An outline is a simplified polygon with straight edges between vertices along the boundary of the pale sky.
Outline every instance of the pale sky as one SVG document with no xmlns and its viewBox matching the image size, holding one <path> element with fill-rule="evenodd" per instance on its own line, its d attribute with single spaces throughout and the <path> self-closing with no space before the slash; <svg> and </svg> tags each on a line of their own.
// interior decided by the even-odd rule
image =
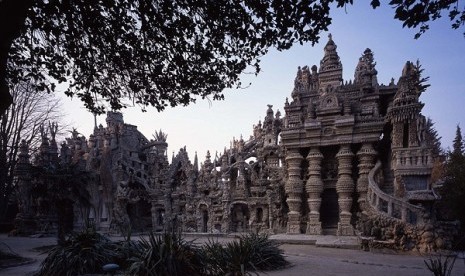
<svg viewBox="0 0 465 276">
<path fill-rule="evenodd" d="M 442 144 L 444 148 L 451 147 L 457 123 L 465 130 L 465 53 L 465 39 L 462 31 L 452 30 L 447 16 L 430 25 L 430 30 L 419 39 L 414 39 L 415 30 L 403 29 L 401 22 L 393 19 L 394 11 L 385 5 L 373 11 L 367 1 L 354 1 L 358 4 L 342 9 L 332 10 L 333 23 L 329 28 L 329 32 L 321 34 L 320 43 L 312 48 L 311 44 L 293 46 L 290 50 L 279 52 L 272 50 L 262 58 L 261 67 L 263 71 L 256 77 L 252 75 L 243 75 L 242 83 L 251 83 L 249 88 L 225 91 L 225 101 L 216 101 L 198 100 L 196 104 L 185 107 L 169 108 L 159 114 L 154 108 L 148 108 L 148 112 L 142 113 L 139 107 L 127 108 L 123 112 L 125 122 L 136 126 L 150 140 L 154 131 L 160 129 L 168 134 L 168 154 L 171 161 L 172 152 L 186 146 L 192 162 L 196 151 L 202 163 L 208 149 L 214 157 L 216 151 L 222 153 L 225 147 L 229 147 L 231 139 L 243 136 L 245 141 L 252 133 L 252 127 L 265 117 L 268 103 L 272 105 L 274 110 L 279 109 L 284 116 L 283 108 L 286 97 L 290 97 L 298 67 L 318 65 L 323 55 L 323 48 L 328 40 L 327 35 L 331 33 L 335 42 L 343 66 L 344 82 L 353 78 L 355 68 L 359 58 L 366 48 L 370 48 L 374 53 L 379 84 L 388 84 L 391 78 L 398 80 L 405 62 L 409 60 L 415 62 L 418 58 L 424 69 L 424 75 L 430 77 L 428 90 L 422 94 L 421 100 L 425 105 L 422 113 L 434 121 L 436 129 L 442 137 Z M 87 111 L 79 100 L 66 98 L 63 93 L 58 93 L 63 100 L 67 121 L 87 137 L 92 133 L 94 124 L 93 115 Z M 105 125 L 105 116 L 100 116 L 97 123 Z"/>
</svg>

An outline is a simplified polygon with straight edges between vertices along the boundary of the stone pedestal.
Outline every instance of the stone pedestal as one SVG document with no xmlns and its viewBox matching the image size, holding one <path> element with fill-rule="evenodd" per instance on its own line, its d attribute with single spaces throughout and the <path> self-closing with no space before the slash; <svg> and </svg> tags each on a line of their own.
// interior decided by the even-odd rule
<svg viewBox="0 0 465 276">
<path fill-rule="evenodd" d="M 352 194 L 354 190 L 354 183 L 352 177 L 352 160 L 354 156 L 350 148 L 350 145 L 342 145 L 339 151 L 336 156 L 338 163 L 338 179 L 336 185 L 336 190 L 338 194 L 338 201 L 340 210 L 340 214 L 337 233 L 339 235 L 354 235 L 354 231 L 353 227 L 350 223 L 351 218 L 351 214 L 350 210 L 352 205 Z"/>
<path fill-rule="evenodd" d="M 307 226 L 306 233 L 312 235 L 322 235 L 322 230 L 320 218 L 321 194 L 323 190 L 323 183 L 321 177 L 321 163 L 323 156 L 318 148 L 312 148 L 308 154 L 307 159 L 309 163 L 308 176 L 309 176 L 306 185 L 306 191 L 308 195 L 308 199 L 307 201 L 310 212 L 309 213 Z"/>
<path fill-rule="evenodd" d="M 301 197 L 303 190 L 303 182 L 301 178 L 301 165 L 303 158 L 297 149 L 290 149 L 286 157 L 286 160 L 288 164 L 288 179 L 285 185 L 285 191 L 288 197 L 286 201 L 288 205 L 289 209 L 288 217 L 287 234 L 300 234 L 301 205 L 302 203 Z"/>
</svg>

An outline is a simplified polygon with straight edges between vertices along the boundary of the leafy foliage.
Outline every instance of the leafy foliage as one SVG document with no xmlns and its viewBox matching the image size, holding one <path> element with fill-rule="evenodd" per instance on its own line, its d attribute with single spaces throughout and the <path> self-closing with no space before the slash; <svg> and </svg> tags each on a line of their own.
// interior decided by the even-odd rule
<svg viewBox="0 0 465 276">
<path fill-rule="evenodd" d="M 125 239 L 127 240 L 115 242 L 116 248 L 116 255 L 114 261 L 114 263 L 118 264 L 122 270 L 126 270 L 130 267 L 134 260 L 133 261 L 134 256 L 137 256 L 141 250 L 142 250 L 139 242 L 128 239 Z"/>
<path fill-rule="evenodd" d="M 142 238 L 136 248 L 137 253 L 132 260 L 133 262 L 127 271 L 129 275 L 151 276 L 160 275 L 170 275 L 174 276 L 179 275 L 200 275 L 201 268 L 201 264 L 196 247 L 190 242 L 185 241 L 178 235 L 170 233 L 165 233 L 159 237 L 150 232 L 148 239 Z"/>
<path fill-rule="evenodd" d="M 210 241 L 202 246 L 201 250 L 207 275 L 244 275 L 253 271 L 274 270 L 282 268 L 289 264 L 285 259 L 283 255 L 283 250 L 279 248 L 277 242 L 269 239 L 267 235 L 249 234 L 241 237 L 240 239 L 229 242 L 224 246 L 216 242 Z"/>
<path fill-rule="evenodd" d="M 461 235 L 465 234 L 465 203 L 464 199 L 465 197 L 465 154 L 463 148 L 463 142 L 461 130 L 459 126 L 457 126 L 456 136 L 453 145 L 453 150 L 447 154 L 447 160 L 445 166 L 445 180 L 440 193 L 442 197 L 442 208 L 445 212 L 446 218 L 453 219 L 458 219 L 461 223 Z M 464 241 L 462 238 L 457 246 L 462 247 L 464 246 Z"/>
<path fill-rule="evenodd" d="M 426 144 L 430 146 L 432 151 L 433 162 L 433 166 L 431 175 L 431 179 L 432 183 L 436 183 L 443 180 L 445 173 L 444 165 L 446 157 L 441 145 L 441 138 L 438 133 L 434 126 L 434 122 L 429 118 L 427 118 L 425 127 L 426 131 L 425 134 L 425 138 Z"/>
<path fill-rule="evenodd" d="M 250 65 L 257 74 L 260 70 L 259 60 L 272 46 L 281 51 L 287 49 L 297 42 L 317 42 L 321 31 L 325 31 L 331 22 L 329 15 L 331 1 L 292 0 L 280 1 L 244 1 L 230 0 L 208 1 L 188 1 L 184 0 L 164 1 L 123 0 L 90 2 L 82 1 L 35 1 L 25 23 L 25 31 L 14 43 L 10 54 L 9 77 L 16 81 L 19 77 L 38 81 L 38 90 L 54 90 L 54 84 L 46 85 L 48 75 L 60 83 L 65 82 L 69 84 L 66 95 L 79 97 L 91 111 L 99 113 L 104 112 L 104 104 L 97 102 L 101 99 L 108 103 L 112 109 L 121 109 L 126 104 L 120 99 L 129 98 L 133 104 L 151 105 L 162 111 L 166 106 L 187 105 L 198 97 L 205 98 L 211 95 L 213 99 L 223 99 L 223 88 L 241 86 L 239 77 Z M 338 0 L 340 6 L 350 1 Z"/>
<path fill-rule="evenodd" d="M 55 82 L 68 84 L 66 95 L 80 98 L 89 110 L 96 113 L 103 113 L 106 105 L 117 111 L 129 104 L 138 104 L 143 108 L 148 105 L 156 107 L 160 111 L 169 106 L 186 105 L 200 98 L 224 99 L 223 88 L 241 86 L 240 75 L 247 70 L 260 71 L 260 57 L 273 47 L 279 50 L 289 49 L 294 43 L 318 42 L 320 33 L 327 30 L 331 22 L 330 9 L 353 4 L 353 0 L 330 0 L 326 1 L 308 0 L 237 0 L 199 1 L 177 0 L 170 1 L 150 0 L 85 1 L 3 0 L 0 4 L 0 21 L 3 27 L 0 37 L 0 114 L 12 102 L 5 79 L 16 83 L 23 79 L 32 80 L 39 91 L 55 91 Z M 465 9 L 459 6 L 459 0 L 390 0 L 389 5 L 395 9 L 395 18 L 403 22 L 404 26 L 411 28 L 421 26 L 416 38 L 429 29 L 429 23 L 447 13 L 454 29 L 463 28 L 465 21 Z M 376 8 L 382 4 L 380 0 L 370 0 L 371 7 Z"/>
<path fill-rule="evenodd" d="M 58 245 L 50 250 L 47 257 L 43 262 L 39 275 L 71 275 L 100 272 L 102 266 L 107 263 L 115 262 L 130 275 L 175 275 L 248 275 L 253 272 L 280 269 L 289 264 L 284 258 L 282 249 L 278 248 L 278 243 L 269 239 L 266 235 L 250 234 L 243 236 L 239 239 L 223 245 L 218 242 L 210 241 L 200 247 L 195 246 L 192 242 L 188 242 L 181 238 L 179 234 L 167 233 L 160 235 L 150 233 L 147 239 L 142 237 L 139 241 L 126 240 L 121 242 L 113 242 L 96 232 L 94 228 L 90 227 L 80 233 L 73 233 L 63 245 Z"/>
<path fill-rule="evenodd" d="M 447 11 L 449 19 L 452 23 L 452 28 L 457 29 L 465 25 L 465 6 L 461 7 L 458 0 L 392 0 L 388 3 L 395 9 L 395 18 L 403 22 L 403 27 L 416 28 L 419 26 L 419 30 L 415 37 L 418 38 L 429 29 L 429 22 L 434 21 L 442 17 Z M 371 1 L 375 3 L 380 1 Z"/>
<path fill-rule="evenodd" d="M 112 261 L 116 256 L 116 246 L 108 239 L 102 235 L 96 232 L 94 228 L 86 228 L 83 232 L 77 233 L 73 233 L 66 241 L 65 245 L 58 245 L 49 251 L 47 257 L 42 263 L 39 275 L 79 275 L 89 273 L 96 273 L 101 272 L 101 267 L 105 264 Z"/>
<path fill-rule="evenodd" d="M 456 260 L 457 256 L 455 255 L 448 255 L 444 256 L 442 255 L 439 255 L 430 257 L 426 260 L 424 260 L 425 265 L 426 265 L 428 270 L 433 273 L 434 276 L 450 276 Z"/>
<path fill-rule="evenodd" d="M 451 158 L 455 158 L 460 159 L 464 154 L 464 144 L 461 129 L 459 125 L 458 125 L 456 129 L 456 135 L 453 141 L 453 150 L 451 153 Z"/>
<path fill-rule="evenodd" d="M 204 274 L 209 275 L 225 275 L 228 270 L 227 265 L 228 258 L 225 250 L 222 244 L 216 241 L 210 240 L 201 247 L 201 254 L 200 254 L 204 269 Z"/>
<path fill-rule="evenodd" d="M 432 152 L 433 158 L 436 158 L 444 155 L 444 152 L 441 145 L 441 138 L 442 138 L 438 133 L 434 126 L 434 123 L 431 118 L 427 118 L 426 123 L 426 133 L 425 135 L 426 143 L 432 147 Z"/>
<path fill-rule="evenodd" d="M 239 240 L 229 242 L 224 245 L 218 242 L 210 240 L 200 247 L 195 246 L 192 242 L 188 242 L 182 239 L 178 234 L 168 233 L 158 236 L 151 233 L 147 239 L 142 238 L 140 242 L 132 243 L 131 250 L 135 253 L 130 260 L 132 263 L 127 271 L 128 275 L 245 275 L 258 271 L 273 270 L 285 267 L 288 263 L 283 256 L 283 252 L 275 241 L 269 240 L 266 235 L 251 234 L 242 236 Z"/>
<path fill-rule="evenodd" d="M 223 88 L 240 86 L 240 74 L 251 67 L 257 74 L 260 70 L 260 59 L 272 46 L 281 51 L 290 48 L 294 43 L 317 42 L 322 31 L 326 31 L 331 23 L 330 9 L 352 4 L 354 0 L 341 0 L 321 1 L 309 0 L 239 1 L 235 0 L 199 1 L 176 0 L 172 1 L 158 1 L 127 0 L 90 2 L 82 1 L 51 1 L 39 0 L 34 2 L 26 19 L 24 30 L 12 45 L 9 56 L 9 78 L 16 82 L 22 78 L 36 80 L 37 89 L 51 91 L 55 89 L 55 83 L 47 81 L 49 76 L 60 83 L 68 83 L 67 95 L 79 97 L 92 112 L 103 113 L 106 102 L 112 109 L 119 110 L 127 104 L 122 98 L 130 99 L 131 104 L 150 105 L 162 110 L 168 106 L 186 105 L 200 98 L 223 99 Z M 396 8 L 396 18 L 404 22 L 404 26 L 411 27 L 421 26 L 421 33 L 427 29 L 427 22 L 439 18 L 442 10 L 448 10 L 455 29 L 463 24 L 465 15 L 458 7 L 458 1 L 392 1 L 388 4 Z M 380 6 L 380 1 L 370 1 L 373 8 Z"/>
</svg>

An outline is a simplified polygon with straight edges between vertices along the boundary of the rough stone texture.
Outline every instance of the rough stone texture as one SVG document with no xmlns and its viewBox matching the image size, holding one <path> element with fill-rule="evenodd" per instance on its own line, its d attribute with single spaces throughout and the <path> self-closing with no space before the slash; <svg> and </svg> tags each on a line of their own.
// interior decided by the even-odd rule
<svg viewBox="0 0 465 276">
<path fill-rule="evenodd" d="M 227 233 L 232 232 L 259 232 L 318 235 L 322 234 L 353 235 L 360 234 L 371 237 L 371 247 L 381 244 L 407 250 L 416 249 L 426 251 L 449 247 L 452 229 L 437 220 L 429 212 L 436 198 L 431 190 L 430 175 L 433 162 L 430 147 L 424 141 L 425 119 L 421 112 L 418 68 L 408 61 L 397 84 L 393 79 L 389 85 L 378 84 L 373 53 L 369 48 L 364 51 L 355 69 L 354 81 L 344 81 L 336 44 L 330 35 L 319 66 L 298 68 L 291 99 L 286 99 L 284 118 L 269 105 L 264 120 L 253 126 L 253 133 L 249 139 L 234 139 L 222 154 L 213 156 L 208 152 L 204 163 L 199 166 L 197 157 L 191 162 L 184 147 L 169 162 L 167 155 L 167 135 L 159 130 L 151 141 L 143 136 L 135 126 L 124 123 L 122 113 L 107 112 L 106 127 L 96 126 L 93 134 L 87 139 L 74 130 L 61 146 L 60 154 L 55 140 L 56 126 L 51 124 L 48 131 L 42 128 L 42 146 L 31 165 L 26 144 L 22 145 L 17 173 L 20 211 L 17 220 L 17 233 L 45 231 L 46 225 L 55 225 L 56 212 L 50 208 L 49 198 L 41 197 L 34 193 L 36 186 L 49 187 L 40 175 L 30 175 L 34 168 L 51 168 L 70 166 L 91 176 L 84 186 L 90 195 L 89 205 L 82 205 L 74 197 L 69 197 L 74 227 L 79 228 L 89 219 L 98 229 L 116 232 L 180 229 L 185 232 Z"/>
</svg>

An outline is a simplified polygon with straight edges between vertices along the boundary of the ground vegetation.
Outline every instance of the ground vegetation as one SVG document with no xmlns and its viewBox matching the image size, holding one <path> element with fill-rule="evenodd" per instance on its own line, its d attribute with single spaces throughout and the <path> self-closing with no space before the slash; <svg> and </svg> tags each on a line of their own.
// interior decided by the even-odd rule
<svg viewBox="0 0 465 276">
<path fill-rule="evenodd" d="M 278 243 L 269 239 L 267 235 L 248 234 L 242 236 L 236 240 L 223 244 L 213 240 L 203 245 L 198 245 L 193 241 L 187 241 L 178 234 L 174 233 L 149 233 L 148 237 L 142 237 L 137 240 L 126 239 L 125 241 L 113 242 L 106 237 L 96 232 L 94 228 L 90 227 L 79 233 L 74 233 L 67 238 L 65 243 L 53 247 L 48 253 L 47 258 L 43 261 L 39 275 L 73 275 L 89 273 L 103 273 L 102 266 L 109 263 L 116 263 L 120 268 L 120 272 L 126 275 L 246 275 L 256 274 L 260 271 L 266 271 L 280 269 L 289 265 L 283 255 L 283 250 L 278 247 Z"/>
</svg>

